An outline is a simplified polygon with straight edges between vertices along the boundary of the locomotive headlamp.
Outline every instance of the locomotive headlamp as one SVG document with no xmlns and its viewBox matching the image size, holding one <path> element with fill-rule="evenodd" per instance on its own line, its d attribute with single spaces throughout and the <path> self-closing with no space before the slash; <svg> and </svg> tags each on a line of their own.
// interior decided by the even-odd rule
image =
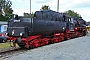
<svg viewBox="0 0 90 60">
<path fill-rule="evenodd" d="M 5 35 L 8 36 L 10 34 L 6 32 Z"/>
<path fill-rule="evenodd" d="M 4 33 L 7 35 L 8 35 L 8 33 Z"/>
<path fill-rule="evenodd" d="M 65 30 L 64 26 L 63 29 L 64 30 Z"/>
<path fill-rule="evenodd" d="M 24 34 L 20 33 L 20 37 L 21 36 Z"/>
<path fill-rule="evenodd" d="M 23 33 L 20 33 L 20 36 L 23 36 Z"/>
</svg>

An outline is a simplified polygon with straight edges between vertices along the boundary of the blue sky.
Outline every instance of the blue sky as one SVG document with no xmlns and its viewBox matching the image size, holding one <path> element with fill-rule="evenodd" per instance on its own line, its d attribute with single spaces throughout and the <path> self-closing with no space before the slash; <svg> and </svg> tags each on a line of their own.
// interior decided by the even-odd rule
<svg viewBox="0 0 90 60">
<path fill-rule="evenodd" d="M 85 18 L 86 21 L 90 21 L 90 0 L 59 0 L 59 5 L 60 3 L 59 8 L 59 12 L 65 12 L 63 11 L 73 10 L 82 16 L 84 20 Z M 14 12 L 12 13 L 17 14 L 22 16 L 24 12 L 29 13 L 30 13 L 30 4 L 29 6 L 30 2 L 29 1 L 31 0 L 11 0 L 13 5 L 12 6 L 12 7 L 14 11 Z M 55 11 L 57 11 L 57 0 L 34 0 L 30 1 L 32 2 L 31 6 L 32 4 L 31 9 L 32 7 L 31 12 L 34 12 L 38 10 L 39 11 L 43 4 L 44 5 L 48 5 L 51 7 L 49 8 Z"/>
</svg>

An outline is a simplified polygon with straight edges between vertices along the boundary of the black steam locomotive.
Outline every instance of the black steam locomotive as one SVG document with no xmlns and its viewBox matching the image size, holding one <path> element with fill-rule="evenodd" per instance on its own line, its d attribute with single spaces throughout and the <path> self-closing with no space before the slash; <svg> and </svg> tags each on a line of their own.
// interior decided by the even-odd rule
<svg viewBox="0 0 90 60">
<path fill-rule="evenodd" d="M 80 35 L 79 32 L 81 33 L 81 31 L 83 35 L 81 36 L 85 35 L 86 27 L 85 29 L 86 22 L 82 19 L 78 19 L 74 17 L 69 16 L 64 13 L 61 13 L 50 10 L 44 10 L 42 11 L 36 11 L 33 18 L 21 17 L 20 18 L 17 14 L 15 17 L 8 21 L 8 26 L 7 31 L 9 40 L 13 40 L 15 44 L 16 43 L 19 43 L 17 44 L 21 47 L 25 47 L 27 48 L 32 47 L 36 47 L 41 46 L 47 44 L 49 44 L 49 42 L 54 42 L 52 43 L 62 41 L 64 41 L 62 40 L 70 38 L 73 36 L 70 36 L 74 34 L 73 38 L 79 35 Z M 58 39 L 55 39 L 56 38 Z"/>
</svg>

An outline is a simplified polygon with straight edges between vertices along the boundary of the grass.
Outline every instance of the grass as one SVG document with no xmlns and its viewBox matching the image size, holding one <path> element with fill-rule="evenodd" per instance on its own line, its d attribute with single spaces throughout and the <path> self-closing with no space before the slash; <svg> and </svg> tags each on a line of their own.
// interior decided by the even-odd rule
<svg viewBox="0 0 90 60">
<path fill-rule="evenodd" d="M 0 43 L 0 49 L 10 48 L 11 47 L 9 43 L 9 42 L 5 43 Z M 13 45 L 13 43 L 10 44 Z M 16 46 L 18 46 L 17 43 Z"/>
<path fill-rule="evenodd" d="M 0 43 L 0 49 L 10 48 L 8 47 L 10 47 L 10 44 L 8 43 Z"/>
</svg>

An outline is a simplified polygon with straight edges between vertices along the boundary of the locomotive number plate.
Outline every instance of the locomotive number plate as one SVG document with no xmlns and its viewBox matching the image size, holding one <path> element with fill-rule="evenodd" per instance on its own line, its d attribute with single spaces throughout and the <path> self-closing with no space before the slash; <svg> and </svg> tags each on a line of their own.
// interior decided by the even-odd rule
<svg viewBox="0 0 90 60">
<path fill-rule="evenodd" d="M 20 20 L 14 20 L 14 22 L 20 22 Z"/>
</svg>

